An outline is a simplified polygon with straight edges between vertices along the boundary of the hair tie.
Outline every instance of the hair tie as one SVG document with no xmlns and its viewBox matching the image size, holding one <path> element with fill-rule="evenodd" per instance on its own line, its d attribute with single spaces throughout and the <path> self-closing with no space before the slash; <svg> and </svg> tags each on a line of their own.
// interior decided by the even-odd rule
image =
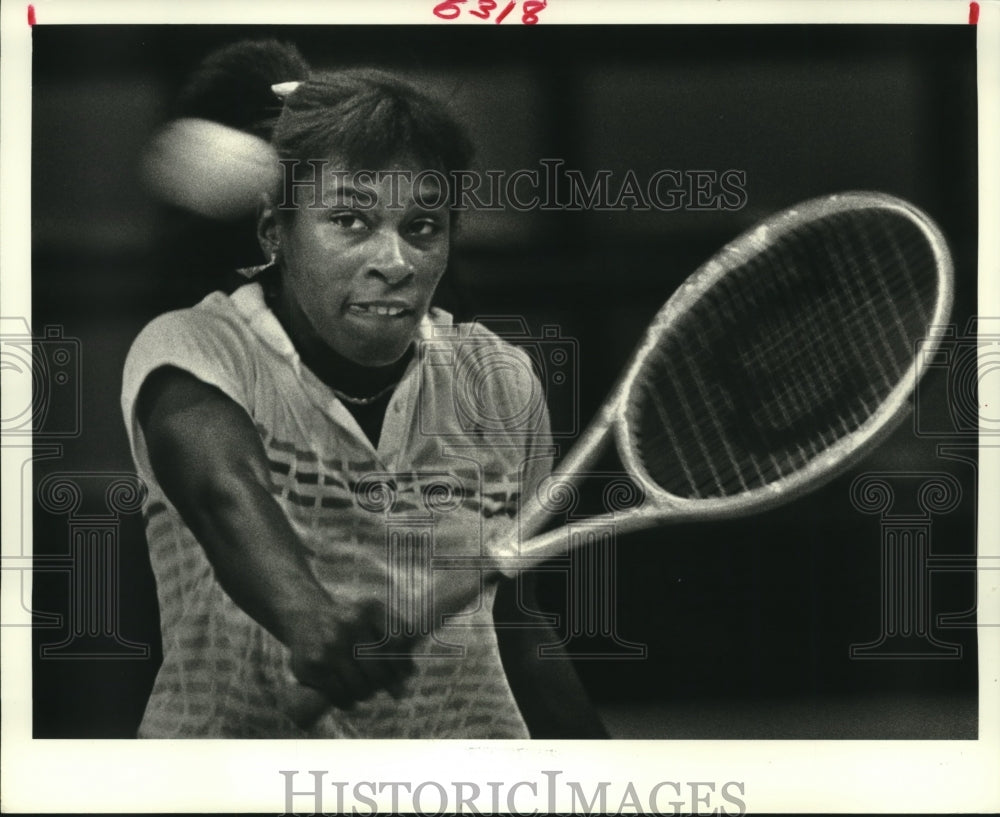
<svg viewBox="0 0 1000 817">
<path fill-rule="evenodd" d="M 288 81 L 271 85 L 271 90 L 277 97 L 283 101 L 301 85 L 301 81 Z"/>
</svg>

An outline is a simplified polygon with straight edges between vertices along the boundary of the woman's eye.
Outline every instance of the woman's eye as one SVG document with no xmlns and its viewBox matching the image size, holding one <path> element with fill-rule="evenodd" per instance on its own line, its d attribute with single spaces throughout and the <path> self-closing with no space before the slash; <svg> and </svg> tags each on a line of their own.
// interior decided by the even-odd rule
<svg viewBox="0 0 1000 817">
<path fill-rule="evenodd" d="M 330 217 L 330 221 L 340 227 L 346 230 L 359 230 L 364 229 L 366 225 L 362 219 L 353 213 L 335 213 Z"/>
<path fill-rule="evenodd" d="M 433 219 L 420 219 L 411 223 L 410 230 L 412 234 L 421 237 L 427 237 L 435 235 L 439 232 L 441 228 L 439 222 Z"/>
</svg>

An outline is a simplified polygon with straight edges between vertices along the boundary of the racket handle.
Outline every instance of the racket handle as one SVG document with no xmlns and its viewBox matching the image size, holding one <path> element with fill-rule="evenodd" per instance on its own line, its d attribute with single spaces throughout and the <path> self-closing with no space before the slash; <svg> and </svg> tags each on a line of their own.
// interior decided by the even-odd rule
<svg viewBox="0 0 1000 817">
<path fill-rule="evenodd" d="M 282 710 L 300 729 L 307 731 L 311 729 L 331 705 L 327 697 L 319 690 L 300 684 L 295 678 L 290 678 L 281 695 L 279 705 Z"/>
</svg>

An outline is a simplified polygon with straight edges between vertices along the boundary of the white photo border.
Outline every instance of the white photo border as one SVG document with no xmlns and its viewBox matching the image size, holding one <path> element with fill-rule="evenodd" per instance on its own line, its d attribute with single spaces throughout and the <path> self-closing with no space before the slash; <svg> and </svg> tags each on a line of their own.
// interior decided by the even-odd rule
<svg viewBox="0 0 1000 817">
<path fill-rule="evenodd" d="M 744 781 L 746 805 L 751 812 L 987 812 L 1000 810 L 1000 643 L 996 629 L 979 629 L 979 739 L 970 741 L 616 741 L 597 746 L 586 742 L 421 742 L 417 753 L 412 742 L 167 741 L 33 740 L 31 736 L 30 628 L 2 628 L 2 799 L 5 812 L 280 812 L 284 806 L 281 770 L 323 770 L 333 779 L 421 781 L 442 779 L 543 781 L 543 770 L 560 770 L 567 780 L 629 782 L 646 791 L 660 781 Z M 883 2 L 681 2 L 550 0 L 543 23 L 912 23 L 968 25 L 971 6 L 978 8 L 979 175 L 979 315 L 1000 315 L 1000 68 L 1000 5 L 996 2 Z M 30 315 L 30 143 L 31 33 L 26 2 L 2 6 L 2 94 L 0 244 L 0 302 L 4 315 Z M 331 2 L 73 2 L 69 0 L 39 0 L 32 5 L 38 25 L 105 23 L 434 23 L 431 0 L 400 0 L 349 6 Z M 985 447 L 980 450 L 979 558 L 1000 558 L 1000 518 L 995 501 L 1000 474 L 998 449 Z M 31 541 L 31 513 L 14 490 L 23 477 L 17 457 L 3 456 L 2 543 Z M 985 621 L 1000 621 L 1000 570 L 978 571 L 979 612 Z M 3 618 L 16 614 L 21 594 L 21 571 L 3 571 Z M 982 401 L 1000 403 L 996 378 L 980 392 Z M 388 793 L 377 798 L 387 809 Z"/>
</svg>

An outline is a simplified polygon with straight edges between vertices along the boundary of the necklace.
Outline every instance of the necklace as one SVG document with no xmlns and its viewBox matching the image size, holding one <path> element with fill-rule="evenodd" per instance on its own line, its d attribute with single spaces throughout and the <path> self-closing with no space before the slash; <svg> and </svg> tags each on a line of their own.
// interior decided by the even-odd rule
<svg viewBox="0 0 1000 817">
<path fill-rule="evenodd" d="M 366 406 L 378 401 L 392 391 L 398 385 L 397 381 L 390 384 L 374 395 L 367 397 L 358 397 L 352 396 L 331 387 L 331 390 L 336 397 L 342 401 L 353 405 Z"/>
<path fill-rule="evenodd" d="M 324 359 L 327 365 L 312 369 L 339 400 L 346 404 L 363 407 L 371 405 L 382 399 L 399 385 L 402 373 L 409 363 L 414 350 L 411 344 L 404 356 L 392 366 L 380 367 L 386 370 L 383 375 L 376 375 L 377 379 L 387 376 L 397 378 L 371 396 L 363 397 L 352 396 L 331 386 L 328 379 L 335 379 L 339 381 L 360 381 L 354 385 L 365 386 L 363 381 L 372 379 L 372 374 L 361 366 L 345 359 L 328 347 L 323 350 Z M 290 338 L 289 324 L 279 298 L 280 280 L 272 269 L 264 273 L 268 277 L 263 281 L 265 302 Z M 327 372 L 331 377 L 323 375 Z"/>
</svg>

